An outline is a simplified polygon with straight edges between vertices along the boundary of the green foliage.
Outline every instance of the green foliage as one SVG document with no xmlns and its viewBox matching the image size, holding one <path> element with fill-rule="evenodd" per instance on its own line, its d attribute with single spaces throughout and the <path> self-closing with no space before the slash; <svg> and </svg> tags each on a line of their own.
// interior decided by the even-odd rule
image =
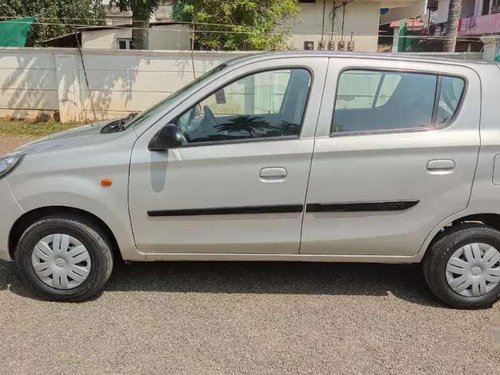
<svg viewBox="0 0 500 375">
<path fill-rule="evenodd" d="M 54 133 L 74 128 L 82 124 L 69 123 L 47 122 L 33 122 L 14 120 L 15 121 L 4 120 L 0 120 L 0 136 L 10 135 L 11 136 L 45 136 Z"/>
<path fill-rule="evenodd" d="M 177 0 L 174 5 L 173 18 L 179 21 L 202 24 L 195 27 L 204 31 L 195 33 L 195 39 L 202 49 L 215 50 L 266 50 L 283 48 L 286 44 L 294 18 L 300 12 L 296 0 Z"/>
<path fill-rule="evenodd" d="M 145 21 L 149 21 L 150 16 L 154 13 L 158 6 L 165 2 L 167 0 L 111 0 L 110 4 L 118 6 L 121 11 L 132 10 L 132 16 L 134 20 Z"/>
<path fill-rule="evenodd" d="M 26 17 L 35 16 L 37 23 L 33 25 L 27 45 L 36 46 L 42 41 L 63 35 L 73 31 L 72 25 L 98 25 L 103 23 L 102 19 L 105 15 L 101 0 L 76 0 L 72 1 L 64 0 L 1 0 L 0 5 L 0 17 Z"/>
</svg>

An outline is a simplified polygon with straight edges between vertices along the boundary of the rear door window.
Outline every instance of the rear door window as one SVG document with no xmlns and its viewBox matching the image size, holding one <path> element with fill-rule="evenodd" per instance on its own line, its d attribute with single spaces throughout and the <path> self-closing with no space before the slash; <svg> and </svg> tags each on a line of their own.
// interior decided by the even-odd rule
<svg viewBox="0 0 500 375">
<path fill-rule="evenodd" d="M 452 119 L 460 104 L 464 89 L 465 83 L 462 79 L 454 77 L 442 77 L 442 81 L 437 111 L 436 125 L 440 126 L 446 124 Z"/>
<path fill-rule="evenodd" d="M 339 80 L 335 104 L 335 109 L 331 127 L 331 134 L 365 132 L 418 129 L 430 129 L 446 125 L 452 119 L 460 104 L 464 89 L 465 83 L 461 78 L 422 73 L 387 71 L 347 70 L 342 73 Z"/>
</svg>

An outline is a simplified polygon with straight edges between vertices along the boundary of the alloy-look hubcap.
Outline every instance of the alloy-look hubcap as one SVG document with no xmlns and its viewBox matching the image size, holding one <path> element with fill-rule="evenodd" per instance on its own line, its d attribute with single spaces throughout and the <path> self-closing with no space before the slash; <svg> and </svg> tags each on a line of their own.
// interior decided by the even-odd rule
<svg viewBox="0 0 500 375">
<path fill-rule="evenodd" d="M 42 282 L 51 287 L 64 290 L 76 288 L 86 280 L 90 272 L 91 266 L 91 261 L 89 253 L 83 244 L 74 237 L 64 234 L 53 234 L 43 238 L 38 242 L 33 250 L 32 257 L 32 265 L 35 272 L 38 277 Z"/>
<path fill-rule="evenodd" d="M 455 251 L 448 261 L 446 269 L 446 277 L 448 284 L 454 292 L 467 297 L 478 297 L 486 294 L 495 288 L 500 282 L 500 252 L 495 248 L 490 245 L 482 243 L 472 243 L 464 246 Z"/>
</svg>

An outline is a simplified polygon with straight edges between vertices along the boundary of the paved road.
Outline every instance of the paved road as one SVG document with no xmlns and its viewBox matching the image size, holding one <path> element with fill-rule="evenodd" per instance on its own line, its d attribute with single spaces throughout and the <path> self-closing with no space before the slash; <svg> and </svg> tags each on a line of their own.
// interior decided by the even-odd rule
<svg viewBox="0 0 500 375">
<path fill-rule="evenodd" d="M 440 373 L 497 374 L 500 367 L 500 352 L 494 345 L 494 327 L 500 325 L 500 302 L 493 309 L 478 311 L 458 311 L 445 308 L 436 303 L 425 285 L 419 266 L 288 263 L 166 263 L 118 265 L 103 295 L 93 301 L 77 304 L 52 303 L 38 300 L 19 280 L 13 264 L 0 261 L 0 374 L 128 373 L 191 374 L 288 374 L 377 373 L 381 374 Z"/>
<path fill-rule="evenodd" d="M 419 266 L 270 263 L 168 263 L 124 265 L 118 266 L 105 292 L 94 301 L 78 304 L 51 303 L 37 300 L 18 279 L 13 264 L 0 262 L 0 368 L 2 373 L 61 373 L 261 374 L 404 373 L 446 373 L 493 374 L 499 372 L 500 352 L 494 349 L 494 319 L 500 315 L 500 304 L 487 311 L 459 311 L 443 308 L 435 302 L 425 286 Z"/>
</svg>

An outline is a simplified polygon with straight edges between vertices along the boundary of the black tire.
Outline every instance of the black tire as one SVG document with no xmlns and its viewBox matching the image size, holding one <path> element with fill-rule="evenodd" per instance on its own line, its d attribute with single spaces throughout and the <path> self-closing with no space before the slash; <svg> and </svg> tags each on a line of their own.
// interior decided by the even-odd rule
<svg viewBox="0 0 500 375">
<path fill-rule="evenodd" d="M 500 283 L 491 291 L 479 297 L 467 297 L 459 294 L 452 290 L 446 279 L 446 269 L 448 261 L 455 251 L 468 243 L 478 242 L 488 244 L 500 250 L 500 232 L 494 228 L 483 224 L 460 224 L 445 231 L 437 237 L 428 250 L 423 261 L 423 269 L 426 282 L 433 293 L 441 302 L 450 307 L 460 309 L 480 309 L 492 307 L 500 298 Z"/>
<path fill-rule="evenodd" d="M 104 287 L 111 274 L 113 266 L 113 260 L 112 251 L 108 240 L 103 232 L 93 223 L 85 218 L 74 215 L 59 215 L 46 217 L 32 224 L 23 234 L 18 244 L 14 255 L 17 267 L 21 276 L 32 289 L 44 299 L 55 301 L 78 302 L 87 300 L 99 294 Z M 55 233 L 68 234 L 81 242 L 86 248 L 90 256 L 91 266 L 87 279 L 78 286 L 72 289 L 56 289 L 46 284 L 39 279 L 32 266 L 31 257 L 36 244 L 44 237 Z"/>
</svg>

